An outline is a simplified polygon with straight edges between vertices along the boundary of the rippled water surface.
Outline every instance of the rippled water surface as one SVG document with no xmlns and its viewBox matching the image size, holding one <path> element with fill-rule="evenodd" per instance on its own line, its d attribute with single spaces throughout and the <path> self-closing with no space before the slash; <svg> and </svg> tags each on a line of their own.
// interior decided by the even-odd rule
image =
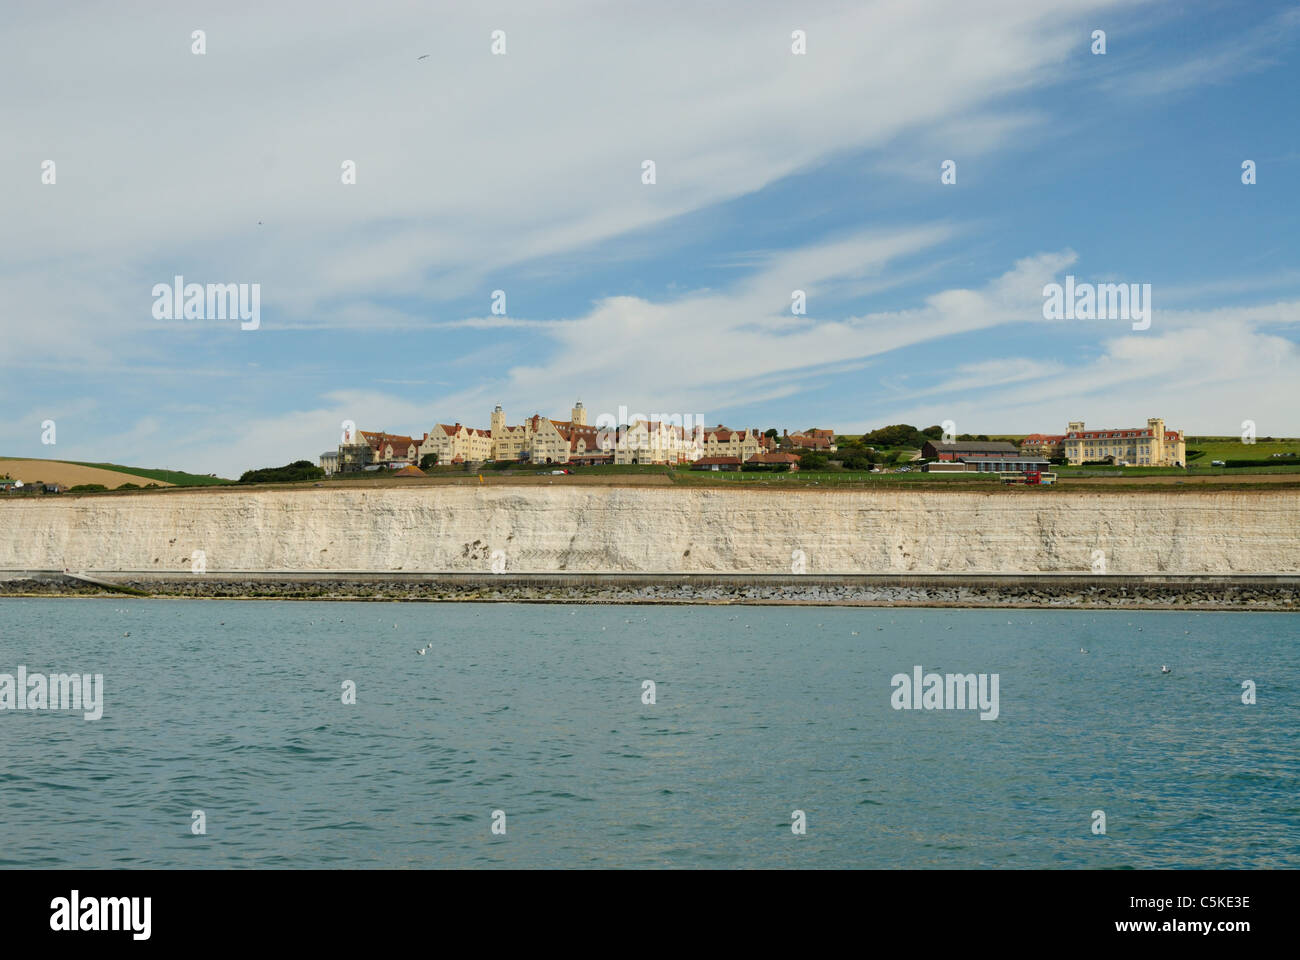
<svg viewBox="0 0 1300 960">
<path fill-rule="evenodd" d="M 0 671 L 103 673 L 106 705 L 98 722 L 70 712 L 0 710 L 0 867 L 585 867 L 1199 867 L 1300 866 L 1300 618 L 1295 615 L 750 607 L 0 599 Z M 987 722 L 971 711 L 895 711 L 890 680 L 917 664 L 940 673 L 998 673 L 1000 716 Z M 1241 703 L 1243 679 L 1258 685 L 1256 705 Z M 807 834 L 790 832 L 793 810 L 806 812 Z M 1091 833 L 1093 810 L 1107 814 L 1106 836 Z M 492 811 L 505 811 L 506 835 L 491 834 Z M 656 681 L 657 703 L 642 704 L 642 681 Z M 190 832 L 194 810 L 205 811 L 207 834 Z M 342 703 L 343 681 L 356 682 L 356 705 Z"/>
</svg>

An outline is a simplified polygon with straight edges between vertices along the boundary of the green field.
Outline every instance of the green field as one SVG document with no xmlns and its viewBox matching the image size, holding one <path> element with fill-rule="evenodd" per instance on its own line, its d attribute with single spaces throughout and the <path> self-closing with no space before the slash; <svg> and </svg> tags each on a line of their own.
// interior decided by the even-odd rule
<svg viewBox="0 0 1300 960">
<path fill-rule="evenodd" d="M 151 480 L 169 483 L 178 486 L 197 486 L 231 484 L 231 480 L 171 470 L 129 467 L 116 464 L 69 461 L 58 461 L 80 466 L 93 467 L 132 475 Z"/>
<path fill-rule="evenodd" d="M 1217 459 L 1226 461 L 1271 458 L 1274 453 L 1295 453 L 1295 457 L 1278 458 L 1281 464 L 1294 463 L 1300 464 L 1300 439 L 1275 438 L 1270 440 L 1260 439 L 1253 444 L 1243 443 L 1240 438 L 1218 437 L 1190 437 L 1186 440 L 1189 468 L 1209 467 L 1210 461 Z M 1199 451 L 1203 456 L 1193 457 L 1194 453 Z"/>
</svg>

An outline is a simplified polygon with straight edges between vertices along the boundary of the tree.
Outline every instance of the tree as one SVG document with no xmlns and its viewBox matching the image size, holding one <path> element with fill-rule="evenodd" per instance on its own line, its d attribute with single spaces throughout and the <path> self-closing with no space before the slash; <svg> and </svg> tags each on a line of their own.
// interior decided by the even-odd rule
<svg viewBox="0 0 1300 960">
<path fill-rule="evenodd" d="M 419 468 L 422 470 L 428 470 L 429 468 L 438 464 L 438 455 L 436 452 L 422 455 L 419 462 Z"/>
<path fill-rule="evenodd" d="M 764 436 L 774 439 L 780 436 L 776 428 L 772 427 L 774 428 L 769 428 L 764 432 Z"/>
<path fill-rule="evenodd" d="M 300 460 L 281 467 L 269 468 L 247 471 L 239 479 L 240 483 L 287 482 L 305 480 L 316 480 L 324 477 L 323 469 L 306 460 Z"/>
<path fill-rule="evenodd" d="M 825 454 L 817 452 L 811 452 L 802 455 L 800 465 L 800 470 L 822 470 L 826 468 L 828 463 L 828 458 Z"/>
<path fill-rule="evenodd" d="M 863 436 L 862 441 L 873 446 L 882 447 L 909 447 L 918 448 L 931 438 L 912 425 L 906 424 L 896 424 L 880 428 Z"/>
</svg>

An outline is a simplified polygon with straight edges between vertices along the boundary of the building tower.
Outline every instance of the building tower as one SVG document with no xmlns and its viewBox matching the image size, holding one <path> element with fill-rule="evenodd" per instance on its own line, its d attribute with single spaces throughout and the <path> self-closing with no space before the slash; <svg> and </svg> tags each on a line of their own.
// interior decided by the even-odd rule
<svg viewBox="0 0 1300 960">
<path fill-rule="evenodd" d="M 1152 436 L 1151 447 L 1151 463 L 1165 465 L 1167 460 L 1172 461 L 1168 456 L 1170 452 L 1165 449 L 1166 432 L 1163 418 L 1148 418 L 1147 424 Z"/>
<path fill-rule="evenodd" d="M 571 411 L 571 422 L 576 425 L 587 426 L 586 412 L 582 402 L 579 400 Z"/>
<path fill-rule="evenodd" d="M 499 440 L 504 438 L 506 433 L 506 419 L 501 405 L 497 404 L 491 414 L 490 421 L 490 434 L 494 440 Z"/>
</svg>

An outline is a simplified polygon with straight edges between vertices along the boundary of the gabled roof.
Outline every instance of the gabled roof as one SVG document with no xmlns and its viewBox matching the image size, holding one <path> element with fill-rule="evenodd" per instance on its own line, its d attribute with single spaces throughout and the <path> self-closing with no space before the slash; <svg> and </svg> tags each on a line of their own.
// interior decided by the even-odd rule
<svg viewBox="0 0 1300 960">
<path fill-rule="evenodd" d="M 413 445 L 419 446 L 410 436 L 392 435 L 381 432 L 359 431 L 357 432 L 367 444 L 374 450 L 379 450 L 390 444 L 396 449 L 406 449 Z"/>
<path fill-rule="evenodd" d="M 757 428 L 748 428 L 741 430 L 734 430 L 721 424 L 714 428 L 706 428 L 704 431 L 706 443 L 711 436 L 719 443 L 731 443 L 734 436 L 743 440 L 748 435 L 758 436 Z"/>
<path fill-rule="evenodd" d="M 1072 431 L 1065 436 L 1069 439 L 1126 439 L 1149 438 L 1155 435 L 1149 427 L 1138 428 L 1109 428 L 1101 430 Z M 1176 432 L 1166 431 L 1164 437 L 1165 441 L 1176 441 L 1180 438 Z"/>
<path fill-rule="evenodd" d="M 788 434 L 785 438 L 786 442 L 792 446 L 814 448 L 829 448 L 833 442 L 833 436 L 829 436 L 829 431 L 818 431 L 810 433 L 802 433 Z"/>
</svg>

